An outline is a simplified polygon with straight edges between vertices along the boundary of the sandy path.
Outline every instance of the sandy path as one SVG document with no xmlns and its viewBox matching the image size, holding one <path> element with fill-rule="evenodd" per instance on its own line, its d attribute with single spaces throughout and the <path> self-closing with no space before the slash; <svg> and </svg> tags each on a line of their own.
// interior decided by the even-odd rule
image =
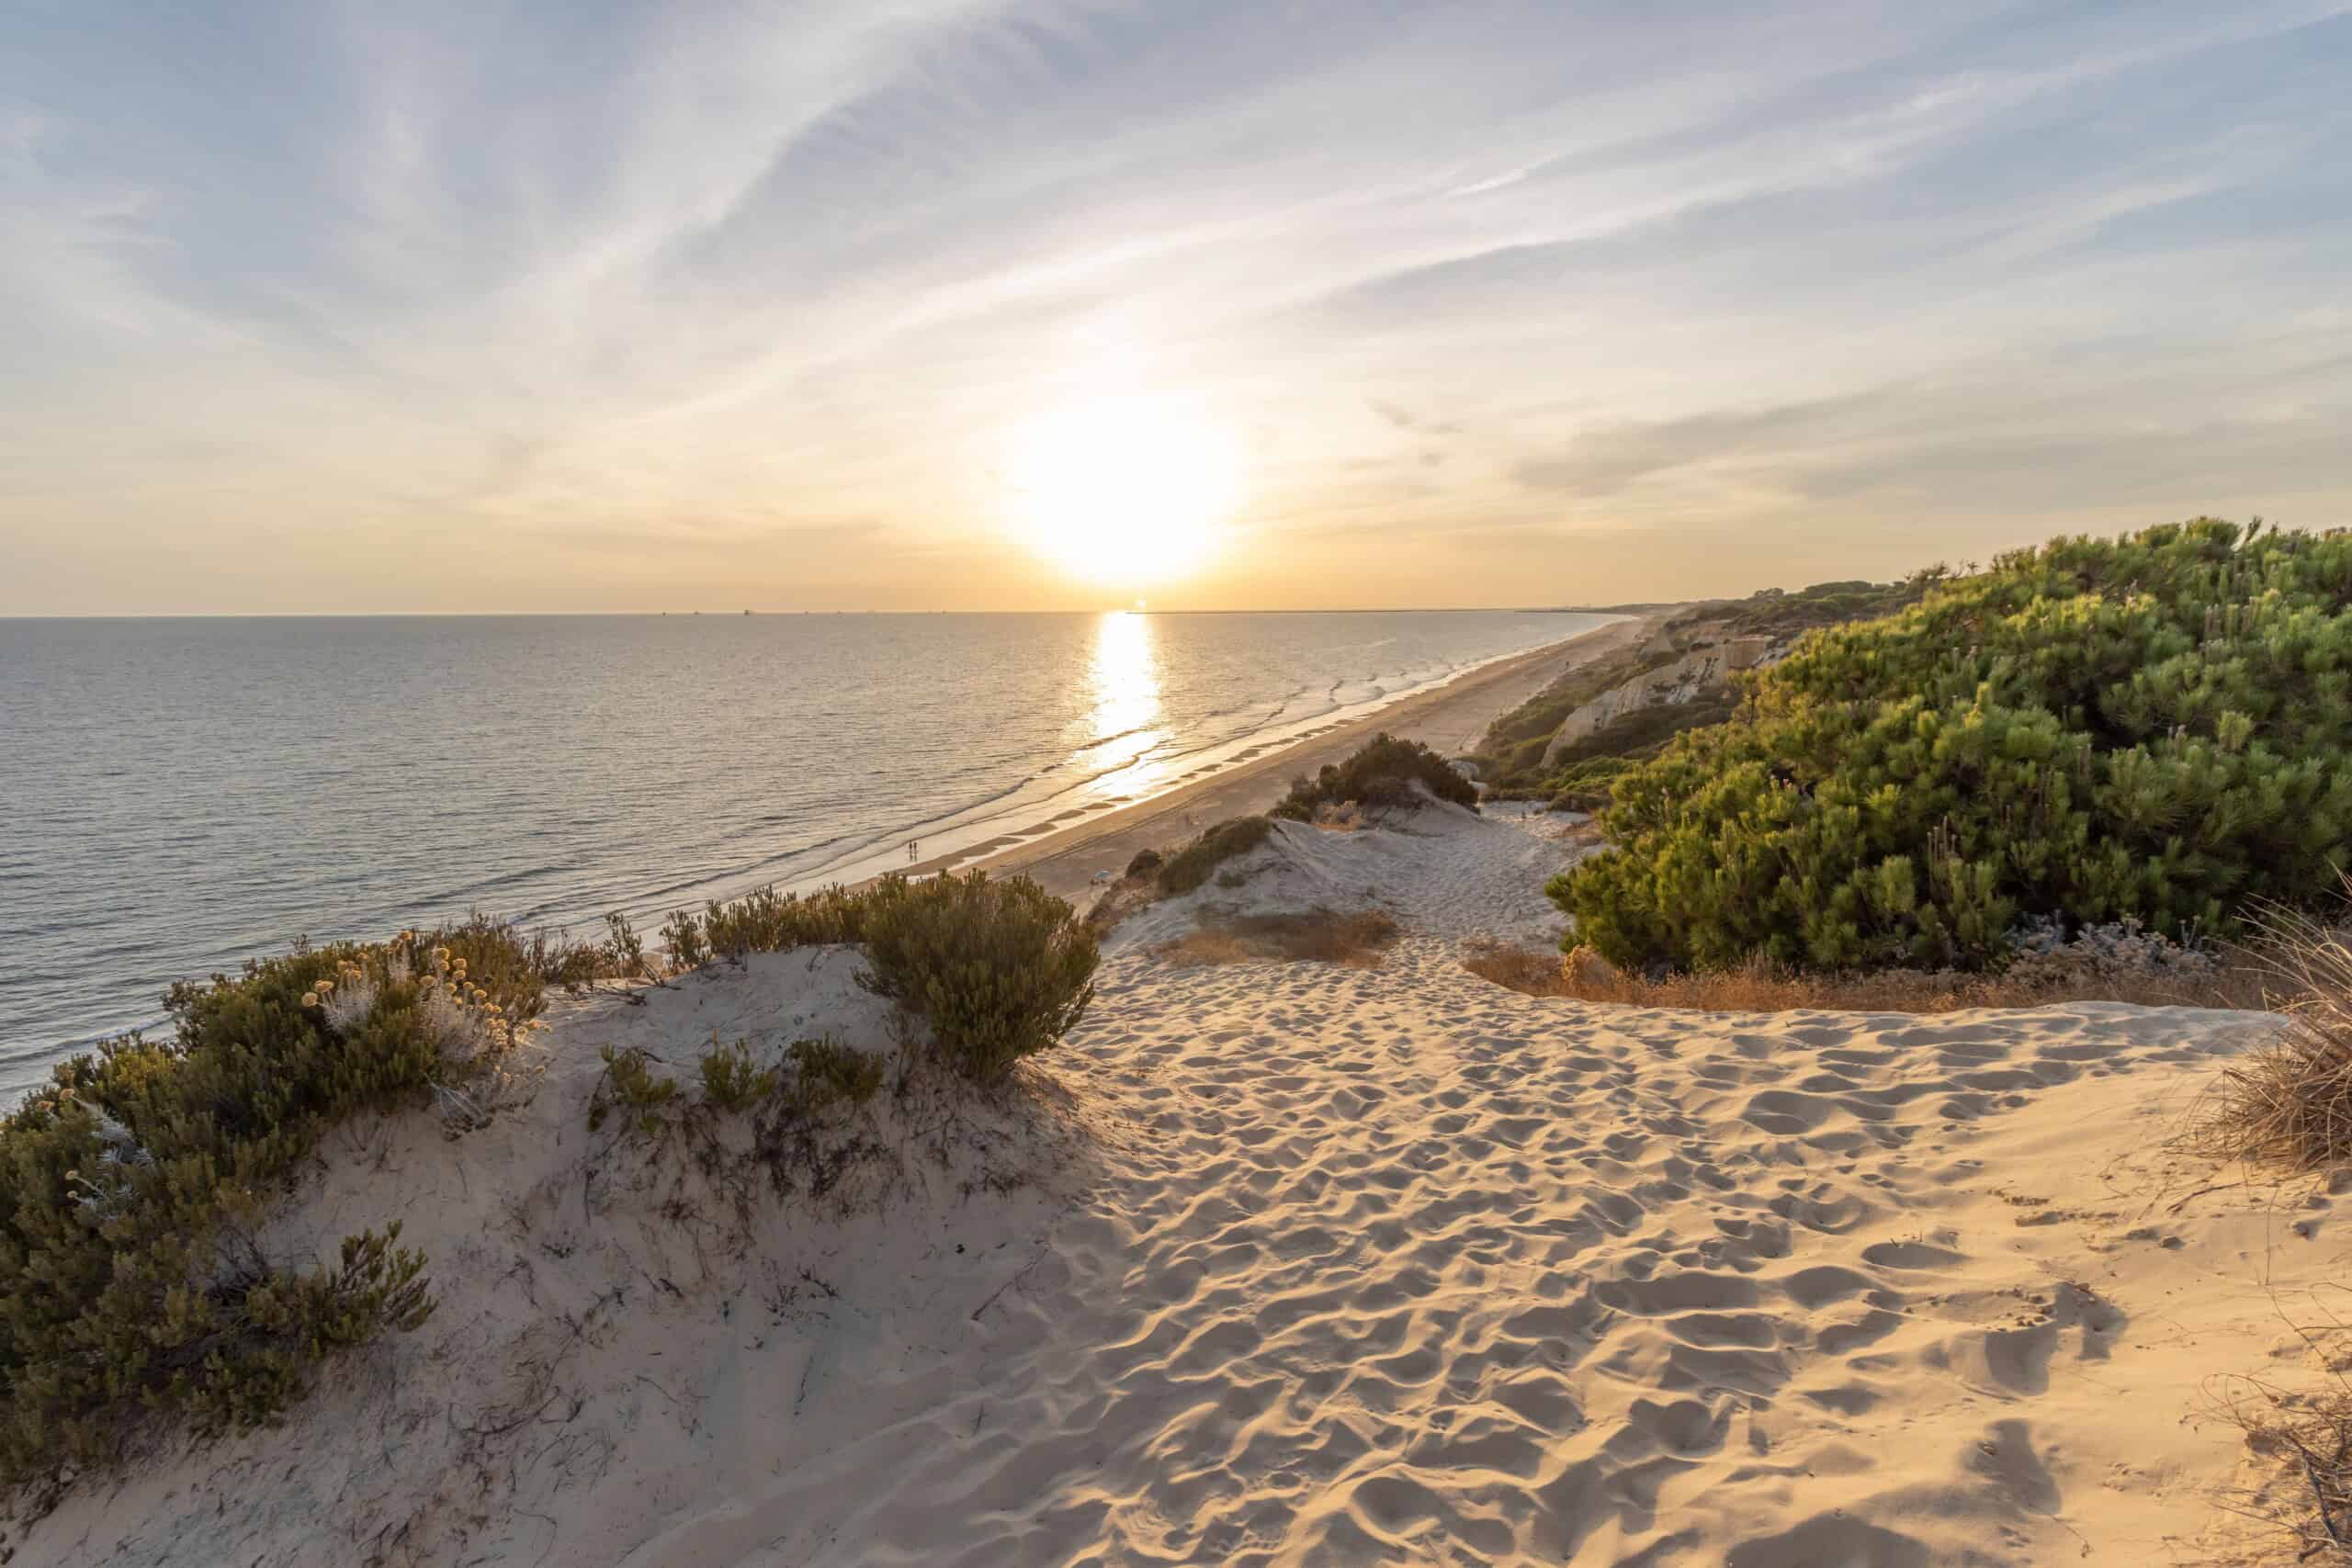
<svg viewBox="0 0 2352 1568">
<path fill-rule="evenodd" d="M 921 1406 L 854 1438 L 837 1429 L 796 1453 L 789 1482 L 704 1555 L 690 1528 L 636 1562 L 938 1563 L 1733 1563 L 1739 1568 L 2172 1561 L 2165 1540 L 2207 1514 L 2192 1478 L 2227 1463 L 2230 1436 L 2186 1428 L 2205 1368 L 2156 1292 L 2184 1264 L 2163 1225 L 2140 1235 L 2104 1196 L 2095 1221 L 2078 1212 L 2084 1186 L 2147 1136 L 2163 1095 L 2181 1093 L 2229 1021 L 2102 1006 L 1939 1020 L 1621 1014 L 1516 997 L 1464 975 L 1442 943 L 1415 942 L 1376 974 L 1309 965 L 1169 971 L 1138 957 L 1115 960 L 1084 1047 L 1136 1119 L 1087 1208 L 1053 1228 L 952 1368 L 927 1375 Z M 2057 1190 L 2064 1225 L 2023 1229 L 2012 1202 Z M 1987 1132 L 2034 1146 L 2041 1158 L 2007 1170 Z M 2075 1262 L 2087 1225 L 2111 1252 L 2095 1269 Z"/>
<path fill-rule="evenodd" d="M 980 847 L 968 854 L 922 863 L 918 872 L 978 863 L 995 872 L 1021 871 L 1064 897 L 1084 892 L 1098 871 L 1122 872 L 1136 850 L 1167 849 L 1216 821 L 1264 810 L 1281 798 L 1293 777 L 1340 761 L 1381 730 L 1426 742 L 1444 754 L 1457 754 L 1471 748 L 1492 721 L 1534 694 L 1567 670 L 1645 636 L 1649 620 L 1630 618 L 1477 671 L 1371 716 L 1225 769 L 1209 779 L 1023 843 Z"/>
</svg>

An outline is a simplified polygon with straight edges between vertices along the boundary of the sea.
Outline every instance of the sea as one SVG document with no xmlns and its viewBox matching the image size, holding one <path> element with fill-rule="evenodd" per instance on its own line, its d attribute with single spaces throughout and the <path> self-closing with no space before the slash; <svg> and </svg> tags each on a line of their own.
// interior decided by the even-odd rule
<svg viewBox="0 0 2352 1568">
<path fill-rule="evenodd" d="M 101 1037 L 159 1023 L 164 988 L 310 941 L 368 938 L 478 908 L 536 928 L 585 931 L 618 909 L 649 933 L 668 910 L 767 885 L 807 889 L 903 865 L 910 841 L 925 858 L 1052 828 L 1160 793 L 1330 723 L 1364 715 L 1483 664 L 1576 635 L 1608 617 L 1549 612 L 1114 613 L 0 620 L 0 1104 L 43 1078 L 51 1062 Z"/>
</svg>

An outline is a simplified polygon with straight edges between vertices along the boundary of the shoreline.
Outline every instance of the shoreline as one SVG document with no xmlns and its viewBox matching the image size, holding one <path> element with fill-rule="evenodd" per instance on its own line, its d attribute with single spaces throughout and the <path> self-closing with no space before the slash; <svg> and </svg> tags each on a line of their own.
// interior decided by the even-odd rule
<svg viewBox="0 0 2352 1568">
<path fill-rule="evenodd" d="M 1498 660 L 1363 716 L 1334 724 L 1237 761 L 1215 774 L 1058 828 L 1005 835 L 952 852 L 921 860 L 905 869 L 910 876 L 976 868 L 1000 874 L 1021 871 L 1060 897 L 1087 892 L 1097 871 L 1121 872 L 1137 849 L 1170 849 L 1216 821 L 1261 811 L 1280 800 L 1294 777 L 1345 757 L 1379 732 L 1423 741 L 1450 758 L 1469 750 L 1491 723 L 1572 668 L 1613 650 L 1645 628 L 1651 616 L 1629 616 L 1524 653 Z"/>
<path fill-rule="evenodd" d="M 979 866 L 997 872 L 1025 870 L 1057 895 L 1073 898 L 1086 891 L 1096 863 L 1091 856 L 1080 866 L 1068 857 L 1110 840 L 1121 844 L 1150 823 L 1149 842 L 1192 836 L 1181 818 L 1160 820 L 1187 808 L 1242 816 L 1278 800 L 1295 771 L 1339 759 L 1382 728 L 1426 740 L 1453 755 L 1474 742 L 1490 720 L 1517 705 L 1594 644 L 1640 619 L 1630 616 L 1524 651 L 1485 660 L 1434 686 L 1419 688 L 1368 714 L 1328 721 L 1299 735 L 1256 743 L 1206 775 L 1125 804 L 1104 803 L 989 835 L 946 852 L 888 870 L 918 876 Z M 169 1020 L 153 1009 L 122 1010 L 116 1024 L 85 1036 L 19 1046 L 0 1063 L 0 1105 L 12 1104 L 47 1081 L 53 1065 L 125 1033 L 161 1031 Z M 736 876 L 721 879 L 721 890 L 627 912 L 650 930 L 668 907 L 698 907 L 702 897 L 734 897 L 760 884 Z M 513 917 L 516 925 L 594 938 L 603 918 L 585 914 L 560 920 Z M 872 870 L 779 883 L 779 886 L 866 886 L 884 872 Z M 361 928 L 321 940 L 378 940 L 383 932 Z M 1257 804 L 1224 805 L 1238 791 Z M 432 916 L 415 912 L 402 923 L 430 923 Z M 266 955 L 282 945 L 273 942 L 253 950 Z M 1117 856 L 1119 871 L 1133 853 L 1131 847 Z M 214 968 L 233 968 L 234 959 L 222 959 Z"/>
</svg>

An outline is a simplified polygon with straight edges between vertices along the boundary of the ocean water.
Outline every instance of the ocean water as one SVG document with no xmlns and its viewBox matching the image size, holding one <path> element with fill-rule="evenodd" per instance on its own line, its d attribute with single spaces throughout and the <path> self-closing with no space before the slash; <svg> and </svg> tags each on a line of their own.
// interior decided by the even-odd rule
<svg viewBox="0 0 2352 1568">
<path fill-rule="evenodd" d="M 928 857 L 1143 798 L 1317 726 L 1366 712 L 1479 664 L 1575 635 L 1604 618 L 1559 613 L 1411 613 L 1231 615 L 825 615 L 0 621 L 0 1092 L 12 1098 L 74 1044 L 157 1021 L 163 987 L 311 939 L 369 938 L 475 908 L 532 925 L 583 928 L 619 908 L 648 928 L 669 909 L 768 883 L 806 888 L 901 864 L 909 839 Z"/>
</svg>

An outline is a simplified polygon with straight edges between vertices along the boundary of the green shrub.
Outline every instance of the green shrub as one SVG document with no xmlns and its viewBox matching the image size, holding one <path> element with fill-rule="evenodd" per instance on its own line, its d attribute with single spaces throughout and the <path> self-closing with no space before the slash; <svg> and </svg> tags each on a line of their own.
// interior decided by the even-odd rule
<svg viewBox="0 0 2352 1568">
<path fill-rule="evenodd" d="M 0 1122 L 0 1483 L 24 1486 L 63 1465 L 106 1463 L 141 1413 L 184 1416 L 201 1432 L 268 1420 L 296 1393 L 319 1359 L 383 1328 L 413 1328 L 431 1309 L 419 1256 L 392 1248 L 398 1232 L 348 1238 L 342 1268 L 312 1274 L 272 1266 L 240 1238 L 334 1125 L 356 1112 L 421 1103 L 432 1090 L 456 1091 L 513 1045 L 540 1007 L 545 951 L 481 916 L 460 925 L 375 946 L 343 944 L 248 964 L 242 976 L 175 986 L 165 998 L 175 1030 L 169 1043 L 127 1035 L 58 1066 L 53 1079 Z"/>
<path fill-rule="evenodd" d="M 741 1039 L 721 1046 L 714 1037 L 713 1047 L 700 1055 L 698 1063 L 705 1103 L 728 1113 L 741 1112 L 775 1095 L 783 1079 L 777 1066 L 757 1065 L 747 1041 Z"/>
<path fill-rule="evenodd" d="M 1051 1045 L 1080 1019 L 1093 994 L 1091 978 L 1100 957 L 1095 941 L 1069 906 L 1023 876 L 998 882 L 976 871 L 912 882 L 896 876 L 885 878 L 864 896 L 863 928 L 870 970 L 859 977 L 867 988 L 925 1016 L 943 1057 L 968 1077 L 999 1077 L 1021 1057 Z"/>
<path fill-rule="evenodd" d="M 629 1131 L 640 1136 L 655 1136 L 661 1130 L 664 1113 L 680 1093 L 676 1081 L 658 1076 L 653 1069 L 654 1057 L 639 1047 L 617 1049 L 608 1044 L 599 1049 L 606 1068 L 591 1098 L 589 1126 L 594 1132 L 616 1111 L 626 1115 Z"/>
<path fill-rule="evenodd" d="M 1257 848 L 1272 833 L 1272 821 L 1267 817 L 1254 816 L 1230 819 L 1212 826 L 1196 840 L 1160 865 L 1156 875 L 1161 893 L 1176 897 L 1202 886 L 1224 862 Z"/>
<path fill-rule="evenodd" d="M 710 959 L 711 953 L 704 939 L 702 919 L 689 910 L 675 910 L 667 918 L 662 928 L 662 940 L 670 953 L 673 966 L 680 970 L 690 970 L 700 966 Z"/>
<path fill-rule="evenodd" d="M 1549 784 L 1549 809 L 1560 811 L 1602 812 L 1611 803 L 1615 781 L 1637 764 L 1632 758 L 1613 757 L 1594 757 L 1568 766 L 1554 775 Z"/>
<path fill-rule="evenodd" d="M 820 1116 L 837 1106 L 863 1104 L 880 1089 L 887 1075 L 881 1055 L 824 1039 L 795 1041 L 786 1053 L 796 1070 L 787 1093 L 795 1109 L 804 1115 Z"/>
<path fill-rule="evenodd" d="M 813 945 L 861 942 L 869 895 L 831 886 L 808 895 L 785 893 L 767 886 L 732 901 L 712 900 L 699 917 L 687 911 L 674 911 L 663 927 L 663 937 L 676 968 L 688 970 L 715 958 L 741 964 L 750 953 L 785 951 Z"/>
<path fill-rule="evenodd" d="M 1478 799 L 1478 789 L 1426 744 L 1399 739 L 1383 732 L 1340 764 L 1326 764 L 1314 778 L 1295 781 L 1286 798 L 1271 812 L 1273 817 L 1311 821 L 1321 806 L 1349 803 L 1377 807 L 1414 806 L 1420 800 L 1413 785 L 1419 784 L 1438 800 L 1476 808 Z"/>
<path fill-rule="evenodd" d="M 1784 662 L 1745 678 L 1748 702 L 1735 722 L 1688 734 L 1613 781 L 1604 827 L 1617 848 L 1585 861 L 1549 887 L 1585 941 L 1620 965 L 1732 966 L 1752 956 L 1815 969 L 2000 964 L 2022 923 L 2053 919 L 2066 929 L 2128 919 L 2179 940 L 2229 931 L 2250 898 L 2306 907 L 2328 893 L 2352 840 L 2352 536 L 2260 532 L 2206 518 L 2108 541 L 2071 538 L 2003 557 L 1985 573 L 1928 583 L 1922 602 L 1887 618 L 1812 633 Z"/>
<path fill-rule="evenodd" d="M 1164 857 L 1156 850 L 1147 848 L 1137 852 L 1130 860 L 1125 873 L 1125 877 L 1130 881 L 1155 876 L 1165 863 Z"/>
<path fill-rule="evenodd" d="M 732 1114 L 778 1100 L 796 1117 L 820 1117 L 837 1106 L 863 1104 L 880 1088 L 887 1075 L 882 1056 L 824 1039 L 798 1040 L 786 1048 L 785 1059 L 793 1068 L 788 1077 L 781 1065 L 759 1065 L 747 1040 L 722 1045 L 716 1043 L 699 1058 L 704 1104 Z M 657 1116 L 674 1098 L 675 1086 L 654 1078 L 642 1063 L 626 1064 L 613 1076 L 612 1105 L 632 1105 Z"/>
</svg>

